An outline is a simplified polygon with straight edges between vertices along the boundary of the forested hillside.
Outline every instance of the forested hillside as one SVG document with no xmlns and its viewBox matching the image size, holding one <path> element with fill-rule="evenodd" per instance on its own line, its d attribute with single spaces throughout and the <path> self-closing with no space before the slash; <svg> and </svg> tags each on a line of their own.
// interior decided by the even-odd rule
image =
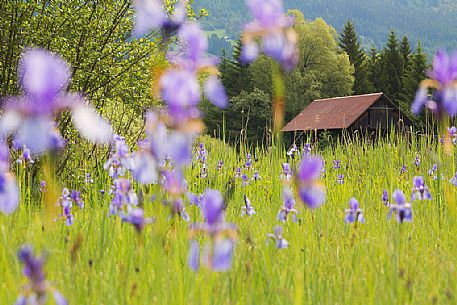
<svg viewBox="0 0 457 305">
<path fill-rule="evenodd" d="M 453 0 L 374 0 L 370 1 L 362 0 L 333 0 L 329 1 L 315 0 L 284 0 L 287 9 L 297 8 L 301 10 L 307 19 L 314 19 L 320 16 L 340 32 L 348 19 L 352 20 L 362 40 L 363 44 L 367 49 L 373 45 L 379 48 L 385 41 L 391 29 L 395 29 L 400 36 L 407 35 L 413 44 L 420 40 L 426 53 L 432 54 L 437 48 L 443 47 L 454 49 L 457 45 L 457 1 Z M 225 29 L 225 35 L 233 39 L 237 39 L 243 22 L 249 17 L 243 0 L 194 0 L 195 9 L 207 8 L 209 16 L 202 21 L 206 30 Z"/>
</svg>

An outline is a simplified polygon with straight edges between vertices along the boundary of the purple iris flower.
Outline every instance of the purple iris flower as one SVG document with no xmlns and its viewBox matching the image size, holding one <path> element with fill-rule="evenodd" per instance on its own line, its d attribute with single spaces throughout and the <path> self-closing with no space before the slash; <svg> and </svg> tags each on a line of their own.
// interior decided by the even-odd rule
<svg viewBox="0 0 457 305">
<path fill-rule="evenodd" d="M 203 195 L 198 195 L 188 192 L 186 195 L 189 201 L 190 205 L 194 205 L 198 207 L 201 207 L 201 203 L 203 200 Z"/>
<path fill-rule="evenodd" d="M 172 197 L 175 198 L 179 197 L 187 191 L 187 186 L 183 174 L 180 170 L 176 169 L 174 170 L 165 170 L 163 173 L 163 177 L 162 186 L 165 192 Z"/>
<path fill-rule="evenodd" d="M 248 176 L 246 174 L 242 174 L 242 184 L 243 186 L 247 186 L 248 182 Z"/>
<path fill-rule="evenodd" d="M 415 176 L 413 179 L 413 186 L 411 201 L 414 201 L 415 199 L 422 200 L 431 200 L 432 198 L 430 192 L 428 188 L 425 184 L 424 179 L 422 176 Z"/>
<path fill-rule="evenodd" d="M 277 249 L 283 249 L 288 247 L 288 241 L 283 238 L 283 231 L 282 226 L 276 226 L 274 230 L 274 234 L 267 234 L 267 243 L 268 243 L 270 239 L 275 241 L 275 245 Z"/>
<path fill-rule="evenodd" d="M 311 144 L 306 143 L 304 146 L 303 151 L 303 156 L 310 156 L 311 154 Z"/>
<path fill-rule="evenodd" d="M 236 226 L 224 222 L 224 213 L 225 207 L 223 199 L 220 193 L 215 190 L 208 189 L 205 193 L 201 205 L 201 209 L 205 222 L 191 224 L 190 231 L 192 237 L 191 246 L 189 254 L 189 266 L 195 271 L 199 271 L 200 261 L 200 248 L 194 236 L 201 231 L 209 237 L 209 242 L 204 246 L 202 262 L 209 268 L 214 271 L 227 271 L 231 266 L 236 236 Z"/>
<path fill-rule="evenodd" d="M 40 183 L 40 189 L 39 189 L 41 193 L 43 193 L 47 192 L 47 184 L 45 180 L 42 180 Z"/>
<path fill-rule="evenodd" d="M 115 179 L 122 177 L 126 175 L 127 170 L 134 170 L 134 162 L 130 153 L 129 147 L 127 145 L 124 137 L 115 134 L 112 139 L 110 156 L 108 160 L 104 163 L 104 169 L 109 171 L 109 176 Z"/>
<path fill-rule="evenodd" d="M 122 219 L 123 222 L 129 223 L 133 225 L 138 233 L 141 233 L 143 230 L 145 225 L 152 223 L 155 220 L 152 218 L 145 218 L 144 215 L 144 210 L 141 208 L 134 208 L 129 211 L 127 216 L 123 216 Z"/>
<path fill-rule="evenodd" d="M 289 163 L 283 163 L 282 166 L 282 174 L 280 175 L 280 179 L 284 181 L 290 181 L 292 177 L 292 170 Z"/>
<path fill-rule="evenodd" d="M 337 180 L 339 184 L 344 184 L 344 176 L 345 175 L 341 174 L 338 176 L 338 180 Z"/>
<path fill-rule="evenodd" d="M 447 129 L 449 137 L 454 145 L 456 145 L 457 143 L 457 128 L 454 126 L 450 127 L 447 128 Z"/>
<path fill-rule="evenodd" d="M 9 172 L 10 161 L 9 156 L 9 150 L 5 142 L 0 139 L 0 212 L 8 215 L 13 213 L 17 208 L 19 204 L 19 190 L 16 179 L 15 175 Z"/>
<path fill-rule="evenodd" d="M 433 164 L 432 168 L 428 171 L 429 176 L 432 176 L 433 178 L 433 180 L 437 180 L 437 177 L 435 173 L 436 173 L 437 169 L 437 164 Z"/>
<path fill-rule="evenodd" d="M 298 212 L 294 207 L 296 202 L 291 189 L 287 186 L 286 185 L 283 189 L 282 193 L 283 205 L 279 211 L 278 216 L 277 215 L 278 220 L 282 222 L 286 222 L 289 214 L 293 215 L 292 216 L 292 219 L 295 223 L 297 220 L 297 216 Z"/>
<path fill-rule="evenodd" d="M 252 157 L 250 153 L 249 153 L 247 154 L 246 155 L 246 159 L 245 166 L 246 170 L 250 170 L 252 165 Z"/>
<path fill-rule="evenodd" d="M 218 168 L 217 168 L 219 172 L 221 172 L 223 168 L 223 160 L 219 160 L 218 163 Z"/>
<path fill-rule="evenodd" d="M 262 179 L 262 178 L 257 170 L 255 170 L 255 171 L 251 179 L 251 180 L 258 181 Z"/>
<path fill-rule="evenodd" d="M 309 158 L 304 158 L 300 166 L 298 174 L 299 191 L 299 195 L 301 199 L 308 207 L 312 209 L 320 207 L 325 201 L 326 194 L 323 185 L 319 184 L 318 180 L 321 174 L 322 160 L 320 157 L 307 157 Z"/>
<path fill-rule="evenodd" d="M 383 193 L 382 200 L 385 206 L 389 207 L 390 206 L 389 199 L 388 191 L 385 189 L 384 188 Z"/>
<path fill-rule="evenodd" d="M 405 165 L 403 165 L 401 169 L 400 174 L 405 174 L 403 173 L 407 172 L 407 166 Z"/>
<path fill-rule="evenodd" d="M 153 112 L 148 112 L 146 116 L 146 131 L 147 137 L 139 143 L 140 151 L 133 154 L 133 167 L 132 174 L 137 181 L 142 184 L 147 184 L 156 183 L 159 178 L 159 173 L 164 170 L 167 164 L 180 170 L 185 166 L 192 162 L 193 154 L 193 142 L 195 134 L 180 130 L 168 130 L 160 115 Z"/>
<path fill-rule="evenodd" d="M 17 208 L 19 204 L 19 191 L 16 179 L 14 175 L 7 173 L 0 172 L 0 212 L 8 215 L 13 213 Z"/>
<path fill-rule="evenodd" d="M 74 203 L 80 207 L 82 210 L 84 207 L 84 202 L 81 197 L 80 194 L 80 192 L 75 190 L 72 190 L 71 195 L 72 196 L 70 196 Z"/>
<path fill-rule="evenodd" d="M 0 132 L 3 137 L 14 134 L 14 144 L 15 148 L 27 147 L 35 154 L 40 154 L 46 151 L 63 147 L 63 140 L 56 128 L 53 116 L 67 109 L 71 111 L 72 118 L 76 127 L 84 137 L 94 142 L 105 143 L 111 141 L 112 127 L 96 113 L 95 109 L 85 102 L 81 96 L 64 93 L 70 81 L 71 72 L 68 65 L 59 55 L 39 49 L 29 49 L 22 56 L 19 67 L 19 78 L 21 86 L 25 94 L 22 96 L 8 99 L 4 107 L 4 111 L 0 119 Z"/>
<path fill-rule="evenodd" d="M 406 201 L 406 197 L 402 191 L 398 189 L 394 191 L 393 195 L 393 199 L 396 204 L 391 204 L 387 218 L 389 220 L 391 219 L 392 213 L 396 215 L 397 222 L 401 223 L 406 222 L 412 222 L 412 213 L 411 204 Z"/>
<path fill-rule="evenodd" d="M 190 221 L 190 217 L 186 210 L 182 199 L 178 198 L 180 199 L 175 200 L 172 207 L 172 214 L 175 214 L 181 217 L 184 221 L 188 222 Z"/>
<path fill-rule="evenodd" d="M 345 223 L 353 223 L 355 222 L 364 223 L 365 221 L 363 214 L 363 210 L 359 208 L 359 203 L 355 198 L 351 198 L 349 202 L 349 209 L 345 210 L 346 215 L 345 219 Z"/>
<path fill-rule="evenodd" d="M 208 177 L 208 173 L 206 163 L 202 163 L 201 167 L 200 168 L 200 178 L 206 178 Z"/>
<path fill-rule="evenodd" d="M 219 191 L 209 189 L 205 192 L 204 197 L 202 204 L 202 210 L 203 216 L 205 220 L 209 225 L 213 225 L 224 220 L 224 212 L 225 208 L 223 199 Z"/>
<path fill-rule="evenodd" d="M 296 144 L 294 143 L 291 148 L 286 152 L 288 153 L 286 153 L 289 158 L 295 159 L 295 157 L 300 155 L 300 153 Z"/>
<path fill-rule="evenodd" d="M 432 79 L 429 79 L 422 81 L 418 90 L 414 101 L 411 107 L 412 112 L 415 114 L 419 114 L 423 107 L 425 106 L 438 116 L 442 116 L 445 112 L 450 116 L 457 114 L 457 87 L 456 83 L 457 77 L 457 51 L 450 56 L 445 50 L 439 50 L 436 54 L 433 60 L 433 67 L 428 76 Z M 434 90 L 433 96 L 429 97 L 428 94 L 429 88 Z"/>
<path fill-rule="evenodd" d="M 457 186 L 457 171 L 453 178 L 450 179 L 450 183 L 454 185 L 455 186 Z"/>
<path fill-rule="evenodd" d="M 294 19 L 284 14 L 284 9 L 281 0 L 246 0 L 249 9 L 254 20 L 245 26 L 243 35 L 242 60 L 243 63 L 251 63 L 257 58 L 260 52 L 257 40 L 261 37 L 262 45 L 262 49 L 265 54 L 280 63 L 283 68 L 288 71 L 292 70 L 298 62 L 299 54 L 297 47 L 297 37 L 293 29 Z"/>
<path fill-rule="evenodd" d="M 128 212 L 134 208 L 138 205 L 138 197 L 133 189 L 129 180 L 121 178 L 114 180 L 114 185 L 112 190 L 113 198 L 109 206 L 109 215 L 117 215 L 121 216 L 121 218 L 128 214 Z"/>
<path fill-rule="evenodd" d="M 90 173 L 86 173 L 85 175 L 85 179 L 84 181 L 87 185 L 87 183 L 89 184 L 93 184 L 94 182 L 93 178 L 92 178 Z"/>
<path fill-rule="evenodd" d="M 234 178 L 241 178 L 242 176 L 241 169 L 239 166 L 236 170 L 236 172 Z"/>
<path fill-rule="evenodd" d="M 338 160 L 333 160 L 333 165 L 334 163 L 333 168 L 336 169 L 340 169 L 341 167 L 341 162 L 338 158 Z"/>
<path fill-rule="evenodd" d="M 188 263 L 191 269 L 196 272 L 199 271 L 200 265 L 200 248 L 198 243 L 196 240 L 192 240 L 190 243 L 190 249 L 189 254 Z"/>
<path fill-rule="evenodd" d="M 417 154 L 413 163 L 416 167 L 417 168 L 419 168 L 421 164 L 421 160 L 419 155 Z"/>
<path fill-rule="evenodd" d="M 17 163 L 20 164 L 33 164 L 34 162 L 30 149 L 24 146 L 22 150 L 22 154 L 20 154 L 18 160 L 17 158 Z"/>
<path fill-rule="evenodd" d="M 43 270 L 44 260 L 43 256 L 35 257 L 33 253 L 33 249 L 29 246 L 22 246 L 18 252 L 18 258 L 24 265 L 23 272 L 30 282 L 23 287 L 23 291 L 18 297 L 15 304 L 28 305 L 26 304 L 44 305 L 47 301 L 47 294 L 52 293 L 56 305 L 67 305 L 68 303 L 61 293 L 56 289 L 47 281 Z"/>
<path fill-rule="evenodd" d="M 207 152 L 205 148 L 203 143 L 200 143 L 198 152 L 197 157 L 196 159 L 200 161 L 202 163 L 206 163 L 207 159 Z"/>
<path fill-rule="evenodd" d="M 77 205 L 82 209 L 84 208 L 84 201 L 81 199 L 80 192 L 73 190 L 71 192 L 66 188 L 64 188 L 61 195 L 58 200 L 57 203 L 60 207 L 62 207 L 63 212 L 62 213 L 59 217 L 64 219 L 66 223 L 67 226 L 72 226 L 74 223 L 74 216 L 71 212 L 71 210 L 74 204 Z"/>
<path fill-rule="evenodd" d="M 167 15 L 164 9 L 165 4 L 160 0 L 135 0 L 134 4 L 135 12 L 135 25 L 133 33 L 137 38 L 145 35 L 152 31 L 158 30 L 162 30 L 162 34 L 164 35 L 164 39 L 168 39 L 171 34 L 179 29 L 186 20 L 187 15 L 186 5 L 186 1 L 178 1 L 175 5 L 174 11 L 171 16 Z"/>
<path fill-rule="evenodd" d="M 251 216 L 255 214 L 256 214 L 254 207 L 252 206 L 250 201 L 246 194 L 244 194 L 244 198 L 245 206 L 241 208 L 242 212 L 242 216 L 247 215 L 247 216 Z"/>
<path fill-rule="evenodd" d="M 208 48 L 208 41 L 206 36 L 197 23 L 186 23 L 179 29 L 179 36 L 186 48 L 185 52 L 174 58 L 173 67 L 168 70 L 160 79 L 161 96 L 168 106 L 168 109 L 173 125 L 182 126 L 190 121 L 200 118 L 200 112 L 197 107 L 201 99 L 199 77 L 199 73 L 203 71 L 210 74 L 204 83 L 203 90 L 204 94 L 212 103 L 220 108 L 225 108 L 228 104 L 228 99 L 225 93 L 225 89 L 216 75 L 215 61 L 205 58 L 204 56 Z"/>
</svg>

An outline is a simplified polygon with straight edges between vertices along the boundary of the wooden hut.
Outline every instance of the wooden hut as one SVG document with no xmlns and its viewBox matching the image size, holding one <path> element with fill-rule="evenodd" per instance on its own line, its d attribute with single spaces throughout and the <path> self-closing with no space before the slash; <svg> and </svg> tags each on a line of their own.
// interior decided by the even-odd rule
<svg viewBox="0 0 457 305">
<path fill-rule="evenodd" d="M 282 129 L 283 132 L 313 131 L 328 130 L 341 130 L 345 129 L 352 130 L 371 131 L 381 129 L 383 132 L 389 130 L 392 125 L 398 129 L 409 128 L 413 123 L 382 93 L 374 93 L 370 94 L 323 99 L 319 99 L 314 101 L 308 106 Z"/>
</svg>

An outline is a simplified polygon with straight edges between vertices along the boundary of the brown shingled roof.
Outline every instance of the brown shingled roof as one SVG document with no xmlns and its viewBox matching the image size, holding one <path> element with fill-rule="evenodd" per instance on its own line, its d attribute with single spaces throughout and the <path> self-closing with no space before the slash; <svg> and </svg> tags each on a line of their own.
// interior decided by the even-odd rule
<svg viewBox="0 0 457 305">
<path fill-rule="evenodd" d="M 312 130 L 335 129 L 342 129 L 350 127 L 359 117 L 383 95 L 383 93 L 376 93 L 371 94 L 315 100 L 309 105 L 297 116 L 282 129 L 282 131 L 301 131 Z"/>
</svg>

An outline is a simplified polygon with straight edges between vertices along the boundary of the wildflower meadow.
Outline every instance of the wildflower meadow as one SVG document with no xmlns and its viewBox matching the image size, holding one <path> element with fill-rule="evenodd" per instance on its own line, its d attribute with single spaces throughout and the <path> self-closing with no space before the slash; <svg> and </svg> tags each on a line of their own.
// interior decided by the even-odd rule
<svg viewBox="0 0 457 305">
<path fill-rule="evenodd" d="M 223 114 L 232 102 L 227 94 L 216 57 L 208 55 L 208 39 L 187 1 L 137 0 L 128 4 L 132 9 L 130 39 L 161 41 L 152 56 L 167 63 L 159 66 L 151 59 L 150 95 L 158 102 L 145 108 L 139 120 L 142 126 L 140 135 L 122 134 L 107 113 L 122 115 L 120 108 L 108 109 L 92 102 L 88 92 L 70 90 L 78 66 L 72 66 L 66 56 L 43 46 L 24 45 L 17 66 L 17 93 L 2 97 L 0 120 L 0 304 L 33 305 L 57 304 L 455 304 L 457 299 L 456 257 L 457 199 L 456 128 L 451 126 L 457 110 L 457 55 L 441 50 L 435 55 L 427 77 L 419 83 L 415 99 L 411 101 L 411 113 L 420 117 L 424 110 L 433 117 L 433 126 L 425 132 L 392 128 L 386 132 L 376 131 L 370 133 L 343 131 L 329 140 L 317 137 L 315 132 L 305 133 L 292 144 L 281 130 L 286 118 L 286 78 L 300 62 L 300 40 L 294 27 L 296 19 L 286 12 L 281 0 L 245 0 L 252 19 L 245 23 L 240 40 L 240 66 L 268 57 L 271 61 L 271 115 L 268 144 L 240 141 L 235 146 L 223 135 L 214 137 L 205 132 L 203 100 Z M 64 129 L 69 124 L 75 128 L 71 132 Z"/>
</svg>

